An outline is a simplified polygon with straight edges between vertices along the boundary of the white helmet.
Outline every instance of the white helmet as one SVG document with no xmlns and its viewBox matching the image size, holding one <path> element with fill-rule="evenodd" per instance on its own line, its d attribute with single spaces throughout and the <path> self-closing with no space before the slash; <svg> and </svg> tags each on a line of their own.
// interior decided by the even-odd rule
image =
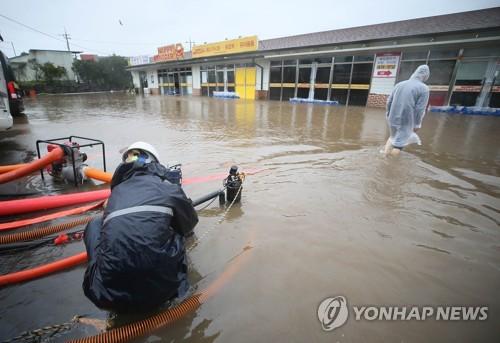
<svg viewBox="0 0 500 343">
<path fill-rule="evenodd" d="M 144 151 L 148 153 L 156 159 L 156 162 L 159 162 L 159 155 L 156 149 L 150 144 L 145 142 L 139 141 L 130 145 L 124 152 L 122 156 L 122 160 L 126 160 L 128 152 L 135 149 Z"/>
</svg>

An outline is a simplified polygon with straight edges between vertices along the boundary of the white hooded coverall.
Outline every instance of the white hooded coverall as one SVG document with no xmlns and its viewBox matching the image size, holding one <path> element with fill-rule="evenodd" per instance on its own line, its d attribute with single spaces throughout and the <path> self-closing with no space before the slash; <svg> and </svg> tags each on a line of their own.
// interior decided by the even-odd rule
<svg viewBox="0 0 500 343">
<path fill-rule="evenodd" d="M 389 97 L 387 101 L 387 119 L 390 130 L 390 141 L 393 146 L 397 148 L 401 148 L 412 143 L 420 143 L 420 139 L 413 130 L 421 127 L 426 108 L 429 98 L 429 87 L 423 83 L 430 77 L 430 71 L 428 65 L 420 65 L 411 76 L 408 80 L 398 83 Z"/>
</svg>

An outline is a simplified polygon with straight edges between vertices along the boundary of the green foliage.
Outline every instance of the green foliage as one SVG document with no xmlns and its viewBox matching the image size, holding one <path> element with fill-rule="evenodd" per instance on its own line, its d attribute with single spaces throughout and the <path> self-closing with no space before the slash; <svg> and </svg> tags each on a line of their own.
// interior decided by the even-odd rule
<svg viewBox="0 0 500 343">
<path fill-rule="evenodd" d="M 46 82 L 51 83 L 56 79 L 59 79 L 66 75 L 67 73 L 65 68 L 61 66 L 55 66 L 54 64 L 47 62 L 40 66 L 40 69 L 43 76 L 43 78 Z"/>
<path fill-rule="evenodd" d="M 20 81 L 20 80 L 24 79 L 26 73 L 26 69 L 27 63 L 25 62 L 18 62 L 16 63 L 10 63 L 10 65 L 12 69 L 15 76 L 16 80 Z"/>
<path fill-rule="evenodd" d="M 34 72 L 35 76 L 35 80 L 38 81 L 41 79 L 42 75 L 41 68 L 41 64 L 39 64 L 34 58 L 28 60 L 28 63 L 30 67 Z"/>
<path fill-rule="evenodd" d="M 90 61 L 74 60 L 72 70 L 79 76 L 80 80 L 95 87 L 115 90 L 122 89 L 126 89 L 132 87 L 132 81 L 130 73 L 125 69 L 128 63 L 126 58 L 114 55 L 109 57 L 102 57 L 95 61 Z"/>
</svg>

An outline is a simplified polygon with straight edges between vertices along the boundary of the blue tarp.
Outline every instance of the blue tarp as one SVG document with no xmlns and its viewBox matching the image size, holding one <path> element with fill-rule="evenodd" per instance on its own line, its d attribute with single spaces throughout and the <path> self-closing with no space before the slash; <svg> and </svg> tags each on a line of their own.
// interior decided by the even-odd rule
<svg viewBox="0 0 500 343">
<path fill-rule="evenodd" d="M 337 101 L 329 101 L 312 99 L 302 98 L 290 98 L 289 102 L 290 101 L 292 103 L 311 103 L 315 104 L 332 105 L 339 105 L 339 102 Z"/>
<path fill-rule="evenodd" d="M 218 91 L 214 91 L 213 93 L 213 97 L 218 98 L 223 98 L 238 99 L 240 98 L 238 94 L 235 92 L 228 92 Z"/>
<path fill-rule="evenodd" d="M 431 106 L 430 111 L 432 112 L 451 113 L 455 114 L 476 115 L 483 115 L 496 116 L 500 116 L 500 108 L 480 107 L 470 106 L 472 107 L 460 106 Z"/>
</svg>

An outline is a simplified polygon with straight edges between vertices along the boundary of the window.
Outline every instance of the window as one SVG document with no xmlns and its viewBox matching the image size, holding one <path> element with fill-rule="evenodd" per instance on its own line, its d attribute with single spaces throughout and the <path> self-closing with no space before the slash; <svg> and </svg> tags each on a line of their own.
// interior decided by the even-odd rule
<svg viewBox="0 0 500 343">
<path fill-rule="evenodd" d="M 297 97 L 300 98 L 307 99 L 309 96 L 309 88 L 297 88 Z M 286 100 L 285 96 L 284 95 L 283 99 Z"/>
<path fill-rule="evenodd" d="M 368 84 L 370 83 L 373 64 L 371 63 L 364 63 L 360 64 L 354 64 L 353 67 L 352 79 L 351 83 L 354 84 Z"/>
<path fill-rule="evenodd" d="M 313 60 L 311 59 L 300 59 L 299 61 L 299 65 L 304 64 L 308 65 L 312 64 Z"/>
<path fill-rule="evenodd" d="M 362 62 L 373 61 L 374 59 L 374 55 L 372 54 L 368 55 L 366 55 L 354 56 L 354 62 Z"/>
<path fill-rule="evenodd" d="M 310 67 L 307 67 L 303 68 L 299 68 L 299 74 L 298 83 L 305 83 L 309 84 L 310 82 L 310 77 L 311 69 Z"/>
<path fill-rule="evenodd" d="M 500 56 L 500 48 L 496 47 L 492 47 L 490 48 L 486 48 L 466 49 L 464 50 L 463 57 L 481 57 Z"/>
<path fill-rule="evenodd" d="M 282 68 L 280 67 L 271 67 L 270 70 L 270 83 L 281 83 L 281 72 Z"/>
<path fill-rule="evenodd" d="M 281 98 L 281 88 L 275 87 L 271 87 L 269 91 L 269 99 L 272 100 L 280 100 Z"/>
<path fill-rule="evenodd" d="M 314 99 L 321 100 L 327 100 L 328 93 L 328 89 L 326 88 L 315 88 L 314 93 Z"/>
<path fill-rule="evenodd" d="M 329 84 L 330 70 L 332 68 L 328 67 L 319 67 L 317 68 L 316 79 L 316 83 L 319 84 Z"/>
<path fill-rule="evenodd" d="M 456 85 L 481 85 L 487 69 L 488 63 L 487 61 L 479 61 L 477 62 L 462 62 L 459 66 L 456 79 Z"/>
<path fill-rule="evenodd" d="M 365 106 L 367 101 L 369 91 L 367 90 L 358 90 L 352 89 L 350 90 L 349 101 L 349 105 L 356 106 Z"/>
<path fill-rule="evenodd" d="M 319 58 L 315 58 L 314 61 L 320 64 L 331 64 L 332 62 L 332 57 L 321 57 Z"/>
<path fill-rule="evenodd" d="M 429 61 L 430 74 L 430 78 L 426 83 L 430 85 L 447 85 L 450 83 L 454 67 L 455 67 L 455 60 L 444 60 L 440 61 Z"/>
<path fill-rule="evenodd" d="M 409 79 L 410 77 L 419 65 L 423 64 L 422 62 L 418 61 L 406 62 L 408 61 L 402 61 L 400 65 L 399 73 L 397 78 L 397 82 L 403 81 Z M 431 69 L 431 76 L 433 72 Z"/>
<path fill-rule="evenodd" d="M 289 99 L 294 97 L 295 89 L 294 87 L 290 88 L 288 88 L 284 87 L 283 89 L 282 87 L 282 100 L 285 101 L 289 101 Z M 308 97 L 308 93 L 309 89 L 307 88 L 304 89 L 307 91 L 306 98 Z"/>
<path fill-rule="evenodd" d="M 331 93 L 330 100 L 339 102 L 339 104 L 345 105 L 347 101 L 347 97 L 348 91 L 347 89 L 332 89 Z"/>
<path fill-rule="evenodd" d="M 215 83 L 216 81 L 215 71 L 214 70 L 210 70 L 209 72 L 208 70 L 208 83 Z"/>
<path fill-rule="evenodd" d="M 295 83 L 296 79 L 296 67 L 284 67 L 283 70 L 283 83 Z"/>
<path fill-rule="evenodd" d="M 428 51 L 426 50 L 424 51 L 419 51 L 407 52 L 403 52 L 403 60 L 425 60 L 427 59 Z"/>
<path fill-rule="evenodd" d="M 227 82 L 229 83 L 233 83 L 235 82 L 234 75 L 234 71 L 232 70 L 228 70 L 227 73 Z"/>
<path fill-rule="evenodd" d="M 431 50 L 430 53 L 429 59 L 439 59 L 456 58 L 458 54 L 458 50 Z"/>
<path fill-rule="evenodd" d="M 336 56 L 334 62 L 335 63 L 341 63 L 352 62 L 353 58 L 353 56 Z"/>
<path fill-rule="evenodd" d="M 337 63 L 334 67 L 333 75 L 333 79 L 332 83 L 337 84 L 348 84 L 350 79 L 350 74 L 352 65 L 350 64 L 341 64 L 337 65 Z"/>
</svg>

